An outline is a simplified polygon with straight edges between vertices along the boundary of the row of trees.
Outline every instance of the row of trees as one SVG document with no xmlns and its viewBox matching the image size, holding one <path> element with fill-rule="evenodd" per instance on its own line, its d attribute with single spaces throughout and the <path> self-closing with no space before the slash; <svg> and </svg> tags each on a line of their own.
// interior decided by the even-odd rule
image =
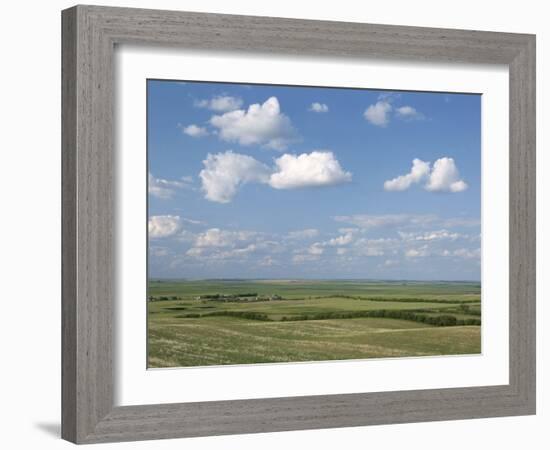
<svg viewBox="0 0 550 450">
<path fill-rule="evenodd" d="M 249 297 L 255 297 L 259 295 L 256 293 L 249 293 L 227 294 L 221 294 L 217 293 L 219 294 L 211 294 L 201 295 L 200 298 L 203 299 L 219 299 L 230 298 Z"/>
<path fill-rule="evenodd" d="M 165 301 L 182 300 L 182 298 L 177 296 L 156 296 L 158 297 L 153 296 L 149 296 L 148 299 L 148 300 L 152 302 L 157 301 Z"/>
<path fill-rule="evenodd" d="M 403 298 L 387 297 L 381 297 L 344 295 L 331 294 L 322 296 L 308 297 L 313 299 L 332 298 L 341 298 L 358 300 L 382 302 L 393 302 L 416 303 L 435 303 L 442 304 L 457 303 L 466 305 L 469 304 L 476 304 L 480 303 L 480 299 L 465 300 L 447 299 L 435 298 L 437 299 L 407 297 Z"/>
<path fill-rule="evenodd" d="M 457 326 L 472 325 L 477 326 L 481 325 L 481 319 L 474 318 L 458 319 L 454 316 L 449 314 L 433 315 L 411 311 L 397 310 L 371 310 L 369 311 L 329 312 L 325 312 L 295 315 L 291 316 L 283 316 L 279 321 L 298 321 L 360 318 L 370 317 L 375 318 L 388 318 L 413 321 L 429 324 L 435 326 Z M 251 320 L 268 321 L 278 321 L 271 318 L 266 314 L 251 311 L 217 311 L 203 314 L 193 313 L 176 316 L 182 318 L 194 318 L 218 316 L 225 316 L 242 318 Z"/>
</svg>

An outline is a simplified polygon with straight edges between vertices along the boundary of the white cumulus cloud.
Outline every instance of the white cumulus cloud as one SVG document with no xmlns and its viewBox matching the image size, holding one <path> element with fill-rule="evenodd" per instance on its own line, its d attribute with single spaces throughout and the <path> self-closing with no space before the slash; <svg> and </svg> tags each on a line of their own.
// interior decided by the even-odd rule
<svg viewBox="0 0 550 450">
<path fill-rule="evenodd" d="M 266 165 L 247 155 L 239 154 L 228 151 L 224 153 L 212 154 L 208 154 L 207 159 L 203 161 L 204 169 L 199 173 L 202 183 L 202 188 L 205 193 L 206 199 L 220 203 L 227 203 L 232 200 L 240 186 L 247 183 L 254 182 L 267 183 L 270 170 Z"/>
<path fill-rule="evenodd" d="M 310 107 L 309 110 L 309 111 L 319 113 L 325 113 L 329 111 L 329 109 L 328 105 L 323 103 L 317 102 L 313 102 Z"/>
<path fill-rule="evenodd" d="M 425 179 L 429 175 L 430 169 L 430 163 L 416 158 L 413 160 L 413 164 L 411 170 L 408 174 L 402 175 L 390 180 L 385 181 L 384 185 L 384 189 L 388 191 L 402 191 L 408 189 L 413 183 L 417 183 Z"/>
<path fill-rule="evenodd" d="M 333 153 L 329 151 L 314 151 L 309 154 L 305 153 L 298 155 L 286 154 L 280 157 L 275 160 L 276 168 L 275 172 L 271 174 L 269 182 L 270 186 L 276 189 L 291 189 L 304 187 L 325 186 L 343 183 L 350 182 L 352 178 L 352 174 L 343 170 Z"/>
<path fill-rule="evenodd" d="M 374 104 L 369 106 L 364 112 L 364 118 L 370 123 L 374 125 L 384 127 L 388 125 L 389 121 L 389 116 L 393 108 L 391 104 L 387 99 L 383 99 Z"/>
<path fill-rule="evenodd" d="M 414 184 L 420 183 L 425 181 L 424 188 L 429 191 L 434 192 L 462 192 L 468 188 L 467 183 L 461 179 L 453 158 L 448 157 L 444 157 L 435 161 L 432 168 L 430 170 L 430 163 L 417 159 L 413 159 L 413 165 L 410 172 L 392 179 L 384 182 L 384 189 L 387 191 L 403 191 L 408 189 Z"/>
<path fill-rule="evenodd" d="M 439 159 L 435 162 L 428 182 L 425 187 L 429 191 L 461 192 L 467 189 L 468 187 L 467 183 L 460 179 L 460 175 L 453 158 L 445 157 Z"/>
<path fill-rule="evenodd" d="M 424 119 L 424 115 L 411 106 L 402 106 L 395 109 L 395 117 L 405 120 L 420 120 Z"/>
<path fill-rule="evenodd" d="M 221 203 L 229 203 L 236 194 L 240 186 L 249 183 L 256 183 L 265 184 L 275 189 L 293 189 L 309 187 L 317 187 L 333 185 L 351 181 L 352 175 L 342 169 L 338 161 L 330 151 L 316 151 L 299 155 L 285 154 L 275 160 L 275 167 L 270 167 L 250 156 L 229 151 L 223 153 L 209 154 L 203 162 L 205 168 L 199 173 L 202 183 L 202 188 L 208 200 Z"/>
<path fill-rule="evenodd" d="M 209 134 L 207 129 L 205 127 L 201 127 L 194 124 L 192 124 L 185 127 L 182 127 L 182 132 L 187 135 L 197 138 L 206 136 Z"/>
<path fill-rule="evenodd" d="M 405 121 L 420 120 L 426 118 L 423 114 L 413 107 L 409 105 L 398 106 L 394 104 L 400 101 L 401 94 L 391 93 L 384 93 L 379 95 L 376 103 L 370 105 L 363 113 L 364 118 L 370 123 L 376 126 L 385 127 L 389 124 L 392 117 Z"/>
<path fill-rule="evenodd" d="M 297 141 L 297 134 L 288 117 L 281 112 L 279 102 L 276 97 L 271 97 L 262 104 L 251 104 L 247 110 L 239 109 L 228 112 L 222 115 L 215 115 L 210 120 L 211 125 L 218 129 L 220 139 L 230 142 L 237 142 L 242 146 L 258 145 L 277 150 L 284 150 L 288 144 Z"/>
<path fill-rule="evenodd" d="M 208 109 L 219 112 L 225 112 L 234 110 L 238 109 L 242 106 L 243 102 L 241 98 L 230 96 L 224 95 L 220 95 L 214 97 L 210 99 L 204 99 L 195 101 L 195 106 Z"/>
<path fill-rule="evenodd" d="M 167 215 L 160 215 L 158 216 L 150 216 L 148 223 L 148 232 L 150 238 L 163 238 L 172 236 L 176 234 L 180 229 L 181 225 L 181 221 L 179 216 Z"/>
</svg>

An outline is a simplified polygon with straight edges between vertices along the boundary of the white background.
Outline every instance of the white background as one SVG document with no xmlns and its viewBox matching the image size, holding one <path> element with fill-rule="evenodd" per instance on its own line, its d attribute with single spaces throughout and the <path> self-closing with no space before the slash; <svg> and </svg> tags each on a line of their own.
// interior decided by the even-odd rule
<svg viewBox="0 0 550 450">
<path fill-rule="evenodd" d="M 46 1 L 8 2 L 3 6 L 0 27 L 3 62 L 1 73 L 2 174 L 0 178 L 2 197 L 2 217 L 0 221 L 2 266 L 3 305 L 0 326 L 2 365 L 0 376 L 1 443 L 4 448 L 67 448 L 71 445 L 59 439 L 60 396 L 60 20 L 59 11 L 73 3 L 59 0 Z M 550 181 L 542 175 L 549 169 L 549 155 L 542 152 L 548 142 L 548 132 L 542 126 L 549 123 L 548 51 L 545 45 L 550 38 L 544 2 L 529 0 L 518 2 L 466 0 L 459 2 L 389 0 L 385 2 L 360 2 L 349 0 L 330 2 L 233 0 L 145 1 L 105 1 L 101 4 L 274 16 L 520 32 L 537 33 L 538 223 L 538 416 L 323 430 L 120 444 L 115 448 L 142 449 L 147 448 L 238 449 L 314 447 L 320 449 L 339 447 L 354 448 L 461 449 L 465 448 L 547 449 L 550 397 L 546 384 L 550 334 L 542 325 L 548 311 L 543 299 L 549 295 L 548 269 L 549 237 L 541 231 L 550 227 L 548 201 L 545 197 Z"/>
<path fill-rule="evenodd" d="M 120 206 L 116 232 L 118 273 L 115 326 L 115 403 L 119 405 L 239 399 L 456 387 L 507 384 L 508 380 L 508 216 L 508 69 L 501 66 L 396 63 L 384 61 L 338 61 L 326 60 L 304 61 L 286 57 L 209 54 L 151 48 L 123 46 L 117 50 L 116 69 L 117 202 Z M 263 364 L 145 371 L 146 341 L 146 316 L 139 304 L 146 296 L 146 242 L 144 228 L 135 224 L 146 224 L 146 196 L 135 195 L 146 192 L 144 169 L 146 165 L 146 111 L 145 78 L 219 80 L 218 67 L 224 67 L 223 81 L 253 80 L 257 82 L 283 84 L 360 87 L 375 86 L 379 89 L 396 88 L 417 91 L 481 92 L 482 125 L 482 306 L 483 310 L 482 355 L 465 355 L 450 357 L 395 358 L 360 361 L 316 362 L 297 364 Z"/>
</svg>

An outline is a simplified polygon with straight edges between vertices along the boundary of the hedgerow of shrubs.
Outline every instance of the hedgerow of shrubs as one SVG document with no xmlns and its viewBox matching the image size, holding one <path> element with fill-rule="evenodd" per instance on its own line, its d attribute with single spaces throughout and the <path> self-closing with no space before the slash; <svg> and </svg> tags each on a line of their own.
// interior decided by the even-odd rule
<svg viewBox="0 0 550 450">
<path fill-rule="evenodd" d="M 477 326 L 481 325 L 481 320 L 473 318 L 463 319 L 457 319 L 455 316 L 447 314 L 437 315 L 428 315 L 412 311 L 394 310 L 371 310 L 367 311 L 329 312 L 296 315 L 288 317 L 284 315 L 279 321 L 295 321 L 318 320 L 340 319 L 361 318 L 388 318 L 412 321 L 429 324 L 435 326 Z M 262 321 L 278 321 L 270 318 L 267 314 L 248 311 L 218 311 L 204 314 L 186 314 L 176 317 L 185 318 L 195 318 L 217 316 L 226 316 Z"/>
</svg>

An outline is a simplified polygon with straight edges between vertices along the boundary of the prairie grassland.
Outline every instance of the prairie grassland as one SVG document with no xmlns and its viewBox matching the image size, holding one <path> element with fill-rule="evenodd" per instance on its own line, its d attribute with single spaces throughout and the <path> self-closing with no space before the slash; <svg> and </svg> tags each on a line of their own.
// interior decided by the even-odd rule
<svg viewBox="0 0 550 450">
<path fill-rule="evenodd" d="M 475 354 L 481 351 L 480 327 L 481 316 L 479 283 L 442 283 L 349 281 L 237 280 L 199 281 L 153 281 L 149 283 L 148 322 L 148 363 L 150 368 L 309 361 L 440 355 Z"/>
</svg>

